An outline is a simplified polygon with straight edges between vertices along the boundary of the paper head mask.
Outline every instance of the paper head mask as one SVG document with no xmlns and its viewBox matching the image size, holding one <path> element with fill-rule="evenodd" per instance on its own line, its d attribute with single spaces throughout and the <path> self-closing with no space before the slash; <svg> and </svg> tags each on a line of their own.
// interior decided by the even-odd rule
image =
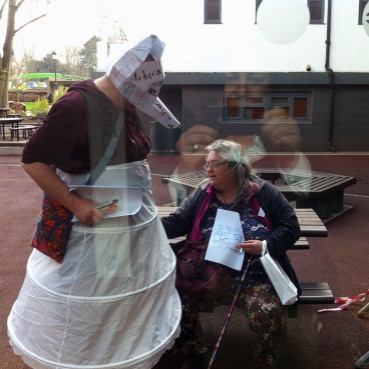
<svg viewBox="0 0 369 369">
<path fill-rule="evenodd" d="M 106 72 L 108 77 L 119 91 L 136 107 L 159 122 L 167 128 L 173 128 L 177 127 L 181 124 L 167 108 L 158 97 L 159 92 L 165 78 L 160 59 L 164 50 L 165 45 L 156 35 L 150 35 L 135 46 L 126 51 L 108 67 Z"/>
</svg>

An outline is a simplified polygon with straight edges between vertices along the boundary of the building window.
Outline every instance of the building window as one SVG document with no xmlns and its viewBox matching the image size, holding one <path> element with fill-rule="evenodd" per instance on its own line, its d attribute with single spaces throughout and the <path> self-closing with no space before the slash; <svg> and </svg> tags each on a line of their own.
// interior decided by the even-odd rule
<svg viewBox="0 0 369 369">
<path fill-rule="evenodd" d="M 325 0 L 307 0 L 307 4 L 310 12 L 310 24 L 320 24 L 324 23 L 324 18 Z M 256 0 L 256 15 L 257 17 L 257 12 L 262 0 Z M 363 1 L 365 0 L 360 0 Z"/>
<path fill-rule="evenodd" d="M 230 122 L 262 122 L 267 117 L 267 113 L 273 109 L 278 108 L 280 113 L 283 112 L 286 120 L 291 118 L 296 121 L 309 121 L 310 117 L 310 93 L 306 92 L 301 93 L 289 92 L 264 92 L 262 93 L 226 93 L 225 98 L 224 120 Z"/>
<path fill-rule="evenodd" d="M 262 1 L 263 0 L 256 0 L 256 6 L 255 11 L 256 9 L 255 14 L 255 25 L 257 22 L 257 13 L 260 5 Z"/>
<path fill-rule="evenodd" d="M 362 22 L 363 14 L 364 10 L 369 0 L 359 0 L 359 15 L 358 24 L 362 25 L 364 23 Z"/>
<path fill-rule="evenodd" d="M 234 97 L 230 96 L 232 97 L 228 97 L 226 102 L 227 110 L 227 115 L 229 118 L 233 118 L 237 119 L 239 118 L 240 106 L 240 97 Z"/>
<path fill-rule="evenodd" d="M 324 23 L 324 15 L 325 1 L 323 0 L 308 0 L 308 5 L 310 13 L 310 24 L 320 24 Z"/>
<path fill-rule="evenodd" d="M 204 13 L 205 17 L 204 23 L 209 24 L 217 24 L 221 23 L 221 0 L 205 0 L 205 9 Z"/>
</svg>

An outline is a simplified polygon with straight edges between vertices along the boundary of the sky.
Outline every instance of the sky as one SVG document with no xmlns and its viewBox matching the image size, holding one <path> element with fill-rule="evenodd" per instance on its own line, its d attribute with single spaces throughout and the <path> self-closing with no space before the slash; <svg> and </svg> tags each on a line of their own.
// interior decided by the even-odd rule
<svg viewBox="0 0 369 369">
<path fill-rule="evenodd" d="M 227 27 L 203 27 L 203 1 L 198 0 L 179 1 L 175 0 L 26 0 L 16 15 L 16 28 L 33 18 L 45 13 L 46 17 L 38 20 L 16 33 L 14 40 L 14 50 L 16 58 L 21 58 L 25 51 L 32 52 L 36 59 L 41 59 L 51 52 L 55 51 L 59 60 L 64 63 L 65 47 L 82 47 L 93 35 L 105 40 L 111 35 L 114 28 L 121 28 L 130 42 L 135 43 L 151 34 L 157 34 L 167 45 L 163 56 L 164 69 L 173 72 L 181 69 L 180 64 L 186 65 L 187 71 L 209 71 L 209 64 L 214 71 L 240 71 L 245 69 L 245 63 L 251 63 L 247 50 L 239 47 L 239 38 L 233 36 L 240 33 L 240 29 L 234 30 L 233 25 L 242 24 L 239 17 L 251 17 L 254 22 L 254 14 L 232 13 L 232 18 L 223 19 Z M 263 0 L 259 8 L 257 26 L 252 34 L 248 34 L 248 52 L 252 51 L 253 59 L 261 67 L 257 60 L 265 60 L 269 55 L 264 55 L 268 50 L 283 46 L 283 53 L 294 55 L 294 41 L 305 35 L 309 20 L 309 15 L 306 0 Z M 4 16 L 0 23 L 0 41 L 2 46 L 5 33 L 6 18 Z M 228 7 L 236 8 L 243 0 L 229 0 Z M 266 39 L 274 44 L 265 50 L 260 47 Z M 224 17 L 231 14 L 225 12 Z"/>
<path fill-rule="evenodd" d="M 188 67 L 195 62 L 192 54 L 188 53 L 189 48 L 193 51 L 194 42 L 188 35 L 188 28 L 201 26 L 203 22 L 203 3 L 196 0 L 192 0 L 192 7 L 183 1 L 151 0 L 49 0 L 50 4 L 46 6 L 47 0 L 26 0 L 17 14 L 16 21 L 16 29 L 30 19 L 47 12 L 46 17 L 40 19 L 16 33 L 14 40 L 14 51 L 16 58 L 21 58 L 25 51 L 32 52 L 36 59 L 41 59 L 51 52 L 55 51 L 60 62 L 65 62 L 65 50 L 67 46 L 74 46 L 81 48 L 89 39 L 95 35 L 105 40 L 110 36 L 115 25 L 123 30 L 129 42 L 134 44 L 151 34 L 157 35 L 165 42 L 166 46 L 163 58 L 164 67 L 171 65 L 175 69 L 179 60 L 189 59 Z M 0 30 L 0 40 L 3 44 L 2 36 L 6 34 Z M 181 47 L 178 53 L 178 39 L 181 39 Z M 5 23 L 3 18 L 0 26 Z M 101 67 L 106 63 L 101 62 Z"/>
<path fill-rule="evenodd" d="M 134 44 L 151 34 L 159 36 L 166 45 L 162 60 L 165 69 L 175 71 L 180 61 L 188 59 L 187 64 L 189 71 L 194 61 L 193 54 L 188 53 L 189 48 L 193 51 L 194 41 L 188 37 L 188 27 L 197 27 L 203 23 L 203 3 L 196 0 L 192 0 L 192 7 L 183 1 L 153 0 L 51 0 L 46 7 L 47 0 L 26 0 L 16 15 L 16 29 L 29 20 L 47 12 L 47 15 L 17 32 L 14 39 L 14 49 L 15 57 L 19 59 L 24 55 L 24 51 L 32 52 L 34 57 L 39 60 L 55 50 L 58 60 L 65 63 L 65 53 L 66 47 L 76 47 L 81 48 L 92 36 L 97 36 L 104 40 L 111 36 L 114 26 L 123 30 L 129 42 Z M 6 23 L 3 18 L 0 23 L 0 42 L 2 46 L 5 35 L 1 28 Z M 98 70 L 104 69 L 105 63 L 103 58 L 99 58 Z M 181 46 L 178 53 L 178 42 L 180 38 Z M 193 5 L 197 7 L 195 11 Z"/>
<path fill-rule="evenodd" d="M 47 12 L 46 17 L 40 19 L 16 33 L 14 40 L 14 49 L 16 57 L 20 57 L 25 50 L 33 51 L 35 58 L 40 59 L 53 50 L 62 58 L 66 46 L 73 46 L 80 47 L 93 36 L 108 37 L 111 33 L 113 23 L 121 26 L 130 41 L 137 41 L 147 35 L 150 21 L 154 17 L 148 17 L 148 14 L 153 14 L 155 1 L 149 0 L 142 0 L 138 2 L 133 0 L 51 0 L 48 6 L 44 0 L 26 0 L 17 14 L 16 21 L 16 28 L 23 24 L 30 19 Z M 142 23 L 148 26 L 146 30 L 142 29 Z M 1 37 L 6 33 L 1 31 Z M 1 23 L 4 24 L 4 18 Z M 145 11 L 143 16 L 143 8 Z"/>
</svg>

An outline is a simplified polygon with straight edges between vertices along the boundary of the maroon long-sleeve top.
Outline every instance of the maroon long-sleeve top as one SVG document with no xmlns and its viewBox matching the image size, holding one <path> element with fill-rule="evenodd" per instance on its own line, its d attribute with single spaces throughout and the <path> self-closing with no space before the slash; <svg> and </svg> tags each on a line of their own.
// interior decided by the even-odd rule
<svg viewBox="0 0 369 369">
<path fill-rule="evenodd" d="M 94 158 L 95 165 L 101 157 L 112 134 L 120 111 L 115 107 L 108 97 L 99 90 L 92 80 L 78 82 L 71 86 L 66 94 L 53 104 L 41 127 L 31 136 L 23 151 L 22 162 L 26 164 L 37 162 L 53 165 L 67 173 L 82 173 L 88 171 L 92 165 L 90 159 Z M 125 111 L 125 120 L 121 135 L 119 137 L 115 154 L 108 164 L 111 165 L 142 160 L 146 158 L 150 150 L 150 143 L 141 126 L 137 115 L 134 110 Z M 81 93 L 81 89 L 88 98 L 89 104 Z M 91 121 L 95 122 L 94 130 L 91 130 Z M 89 131 L 94 131 L 93 136 L 89 136 Z"/>
</svg>

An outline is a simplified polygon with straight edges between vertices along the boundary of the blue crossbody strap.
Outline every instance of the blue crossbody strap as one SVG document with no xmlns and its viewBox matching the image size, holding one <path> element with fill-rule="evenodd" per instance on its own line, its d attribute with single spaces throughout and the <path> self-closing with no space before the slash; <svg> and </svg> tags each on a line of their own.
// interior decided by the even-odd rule
<svg viewBox="0 0 369 369">
<path fill-rule="evenodd" d="M 106 149 L 101 159 L 95 168 L 91 172 L 89 177 L 85 184 L 86 185 L 93 185 L 99 177 L 104 170 L 115 151 L 122 129 L 124 125 L 125 117 L 124 111 L 121 110 L 116 123 L 114 132 Z"/>
</svg>

